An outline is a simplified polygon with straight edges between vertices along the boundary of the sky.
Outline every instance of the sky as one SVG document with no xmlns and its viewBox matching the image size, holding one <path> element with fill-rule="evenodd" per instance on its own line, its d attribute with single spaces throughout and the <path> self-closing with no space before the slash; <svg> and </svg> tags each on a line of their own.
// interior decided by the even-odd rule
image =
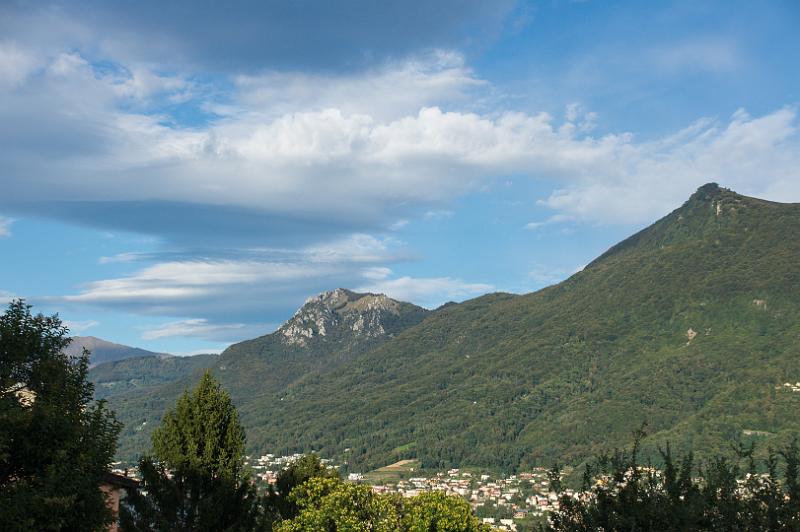
<svg viewBox="0 0 800 532">
<path fill-rule="evenodd" d="M 800 31 L 800 3 L 791 0 L 762 2 L 502 0 L 307 1 L 1 1 L 0 6 L 0 304 L 21 297 L 46 314 L 58 312 L 75 335 L 89 335 L 175 355 L 220 351 L 233 342 L 272 332 L 312 295 L 339 287 L 381 293 L 430 308 L 496 291 L 528 293 L 569 277 L 612 245 L 678 207 L 702 184 L 712 181 L 741 193 L 782 202 L 800 202 Z"/>
</svg>

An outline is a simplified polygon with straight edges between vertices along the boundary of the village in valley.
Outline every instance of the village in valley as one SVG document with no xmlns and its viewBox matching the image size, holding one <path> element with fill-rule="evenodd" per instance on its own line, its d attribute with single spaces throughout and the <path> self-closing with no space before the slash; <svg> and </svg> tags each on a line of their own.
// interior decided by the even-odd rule
<svg viewBox="0 0 800 532">
<path fill-rule="evenodd" d="M 402 460 L 393 464 L 368 473 L 349 473 L 346 478 L 350 482 L 369 484 L 376 493 L 383 494 L 396 493 L 404 497 L 414 497 L 425 491 L 439 491 L 451 496 L 460 496 L 468 501 L 479 518 L 494 529 L 511 531 L 524 530 L 523 523 L 528 524 L 543 522 L 549 513 L 559 508 L 559 496 L 550 488 L 549 471 L 544 468 L 536 468 L 516 475 L 500 476 L 463 469 L 451 469 L 445 472 L 432 473 L 419 470 L 417 460 Z M 273 484 L 281 470 L 293 461 L 299 459 L 302 455 L 277 456 L 268 454 L 257 458 L 247 456 L 247 461 L 257 482 L 261 484 Z M 338 465 L 329 459 L 321 459 L 328 467 L 339 469 Z M 562 494 L 578 496 L 573 490 L 567 488 Z"/>
<path fill-rule="evenodd" d="M 396 493 L 404 497 L 414 497 L 425 491 L 439 491 L 451 496 L 458 496 L 467 500 L 481 521 L 496 530 L 517 531 L 526 530 L 523 525 L 544 522 L 549 512 L 559 510 L 559 495 L 551 490 L 548 470 L 544 468 L 534 468 L 516 475 L 500 476 L 463 469 L 451 469 L 445 472 L 432 473 L 420 471 L 416 460 L 403 460 L 368 473 L 348 473 L 346 481 L 370 485 L 375 493 L 382 494 Z M 276 482 L 279 472 L 304 455 L 298 454 L 279 456 L 267 454 L 258 457 L 246 456 L 245 465 L 251 470 L 254 482 L 265 490 Z M 113 473 L 137 479 L 138 473 L 135 467 L 129 467 L 118 461 L 114 466 Z M 342 469 L 334 460 L 323 458 L 321 462 L 333 469 Z M 577 497 L 579 493 L 566 488 L 562 494 Z"/>
</svg>

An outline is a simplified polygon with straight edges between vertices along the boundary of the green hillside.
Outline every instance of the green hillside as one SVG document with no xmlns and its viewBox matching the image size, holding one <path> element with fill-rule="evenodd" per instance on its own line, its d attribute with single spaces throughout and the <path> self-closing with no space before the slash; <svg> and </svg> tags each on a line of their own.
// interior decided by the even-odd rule
<svg viewBox="0 0 800 532">
<path fill-rule="evenodd" d="M 229 346 L 211 365 L 211 369 L 238 405 L 246 404 L 267 405 L 274 401 L 280 402 L 280 393 L 292 382 L 310 375 L 324 375 L 349 362 L 359 355 L 389 341 L 403 330 L 419 323 L 429 312 L 417 306 L 374 294 L 358 294 L 348 290 L 337 289 L 312 298 L 289 320 L 274 333 Z M 125 426 L 120 437 L 118 456 L 124 459 L 133 459 L 149 448 L 151 430 L 159 423 L 163 413 L 185 389 L 194 385 L 202 374 L 202 370 L 171 378 L 160 387 L 114 393 L 105 396 Z M 246 421 L 246 427 L 256 429 Z M 96 382 L 98 390 L 103 382 Z"/>
<path fill-rule="evenodd" d="M 578 462 L 597 451 L 629 442 L 631 432 L 647 420 L 650 434 L 645 445 L 670 439 L 676 447 L 691 447 L 709 452 L 724 451 L 732 439 L 779 441 L 800 430 L 800 392 L 783 385 L 800 381 L 800 223 L 800 207 L 744 197 L 711 184 L 701 188 L 678 210 L 614 247 L 567 281 L 526 296 L 494 294 L 443 308 L 385 341 L 341 353 L 335 349 L 258 350 L 259 344 L 275 345 L 276 336 L 233 347 L 222 356 L 217 372 L 238 403 L 251 449 L 281 452 L 312 449 L 348 460 L 353 469 L 367 470 L 403 459 L 419 459 L 423 467 L 481 466 L 508 470 L 532 464 L 549 465 L 554 461 Z"/>
<path fill-rule="evenodd" d="M 214 355 L 196 355 L 187 357 L 144 356 L 102 363 L 92 367 L 89 372 L 89 379 L 95 384 L 95 399 L 104 399 L 125 394 L 131 392 L 140 392 L 156 388 L 164 384 L 180 380 L 190 376 L 196 372 L 213 365 L 218 357 Z"/>
</svg>

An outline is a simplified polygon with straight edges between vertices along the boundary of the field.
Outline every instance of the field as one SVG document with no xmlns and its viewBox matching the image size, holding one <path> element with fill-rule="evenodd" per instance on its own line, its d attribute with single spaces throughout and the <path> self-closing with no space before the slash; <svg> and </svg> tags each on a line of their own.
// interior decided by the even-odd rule
<svg viewBox="0 0 800 532">
<path fill-rule="evenodd" d="M 373 485 L 389 483 L 395 483 L 400 480 L 413 476 L 414 472 L 419 470 L 420 463 L 416 460 L 401 460 L 392 464 L 372 471 L 364 475 L 364 480 L 368 483 Z"/>
</svg>

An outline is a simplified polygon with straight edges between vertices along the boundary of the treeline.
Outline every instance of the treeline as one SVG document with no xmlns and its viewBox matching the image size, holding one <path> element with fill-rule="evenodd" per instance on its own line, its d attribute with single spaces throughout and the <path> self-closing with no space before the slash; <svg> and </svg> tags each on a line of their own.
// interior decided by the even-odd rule
<svg viewBox="0 0 800 532">
<path fill-rule="evenodd" d="M 583 475 L 582 488 L 578 495 L 564 493 L 560 474 L 557 468 L 551 471 L 551 488 L 561 494 L 559 511 L 551 515 L 546 530 L 555 532 L 596 531 L 759 531 L 800 531 L 800 448 L 796 439 L 778 451 L 769 450 L 766 460 L 757 460 L 754 456 L 754 446 L 735 445 L 735 458 L 717 457 L 697 463 L 691 453 L 675 458 L 668 445 L 659 451 L 661 464 L 658 469 L 640 461 L 639 444 L 643 433 L 639 432 L 630 451 L 619 450 L 599 457 L 594 463 L 587 465 Z"/>
</svg>

